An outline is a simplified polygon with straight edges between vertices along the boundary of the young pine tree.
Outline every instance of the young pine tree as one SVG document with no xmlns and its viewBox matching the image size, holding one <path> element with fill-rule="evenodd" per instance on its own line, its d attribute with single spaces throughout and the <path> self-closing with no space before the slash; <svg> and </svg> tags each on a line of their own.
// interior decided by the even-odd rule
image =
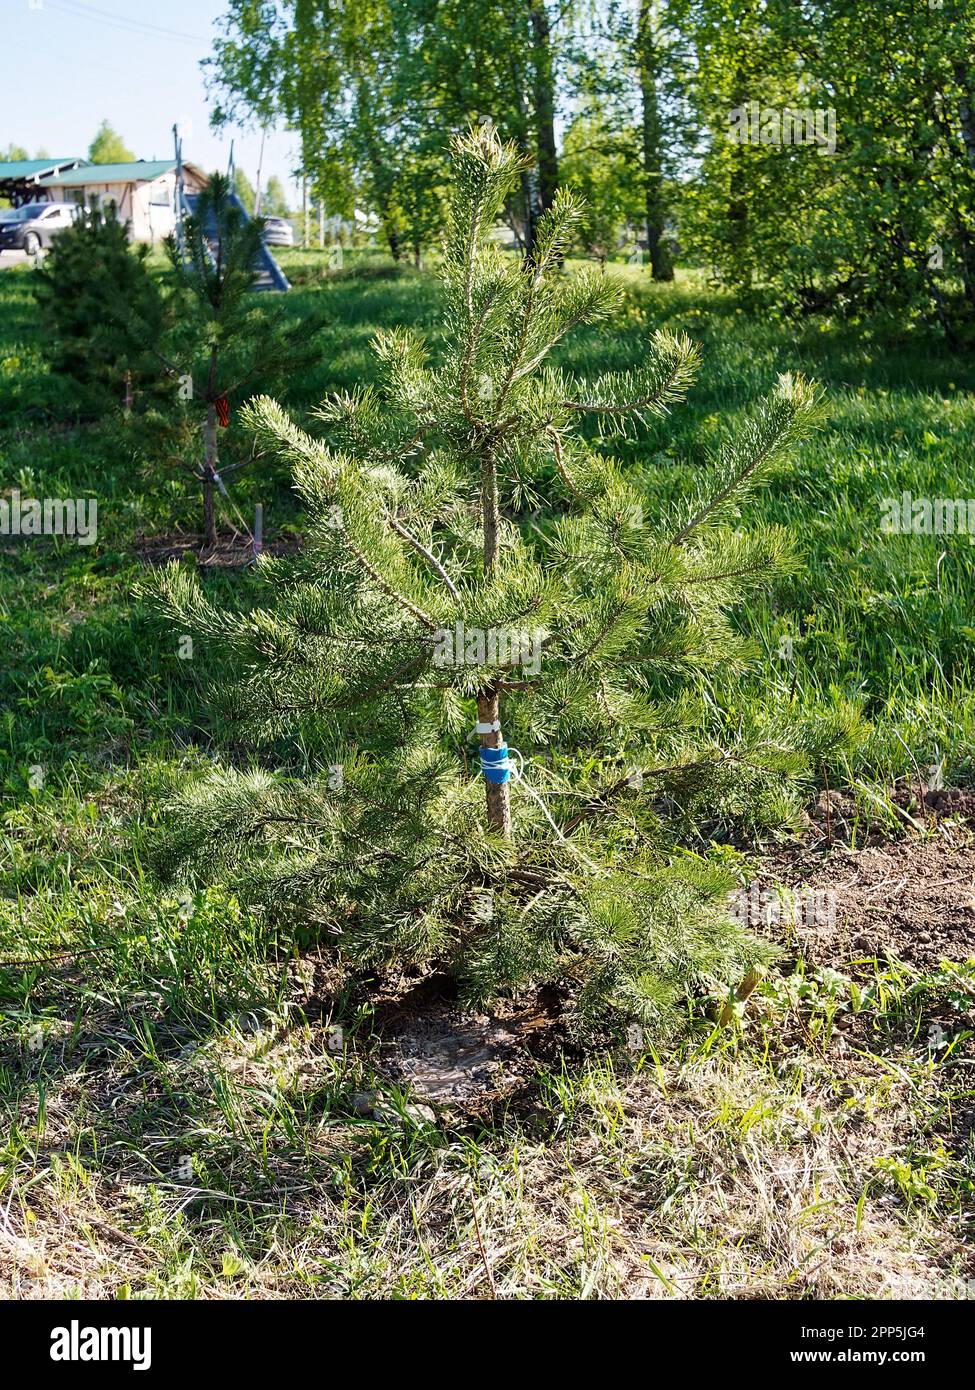
<svg viewBox="0 0 975 1390">
<path fill-rule="evenodd" d="M 170 619 L 223 651 L 236 678 L 219 686 L 220 718 L 264 749 L 262 768 L 220 771 L 187 787 L 174 810 L 163 857 L 169 874 L 229 874 L 248 898 L 326 938 L 349 964 L 445 965 L 475 1000 L 549 983 L 561 988 L 588 1023 L 616 1014 L 663 1026 L 692 985 L 735 982 L 765 949 L 728 917 L 729 875 L 680 849 L 689 827 L 719 810 L 780 821 L 787 811 L 782 774 L 801 771 L 805 757 L 766 729 L 725 747 L 707 738 L 694 694 L 702 673 L 743 661 L 748 652 L 729 624 L 726 608 L 794 563 L 777 529 L 733 530 L 738 501 L 816 422 L 814 389 L 786 377 L 714 465 L 701 489 L 669 516 L 654 516 L 637 479 L 574 433 L 578 422 L 596 420 L 609 437 L 665 416 L 692 382 L 699 356 L 686 337 L 657 333 L 637 370 L 580 381 L 547 364 L 550 349 L 578 324 L 610 319 L 619 291 L 599 270 L 570 277 L 561 268 L 582 209 L 564 192 L 541 224 L 530 265 L 505 255 L 488 235 L 524 163 L 488 129 L 455 141 L 453 207 L 445 251 L 446 349 L 438 365 L 413 332 L 382 332 L 375 343 L 384 383 L 332 398 L 318 411 L 329 442 L 304 431 L 270 398 L 251 402 L 246 415 L 263 443 L 289 459 L 309 516 L 308 546 L 296 568 L 262 560 L 267 605 L 239 614 L 214 607 L 187 570 L 173 565 L 157 580 L 156 598 Z M 548 492 L 549 510 L 536 525 L 520 519 L 512 500 L 526 479 Z"/>
<path fill-rule="evenodd" d="M 167 320 L 164 297 L 148 266 L 149 247 L 131 245 L 125 224 L 97 207 L 80 211 L 77 222 L 58 236 L 32 282 L 40 316 L 42 338 L 53 372 L 76 383 L 78 404 L 96 414 L 110 407 L 130 406 L 158 381 L 162 370 L 148 343 L 160 341 Z"/>
<path fill-rule="evenodd" d="M 307 322 L 286 324 L 280 312 L 266 312 L 256 305 L 252 294 L 259 274 L 258 261 L 263 244 L 264 220 L 249 218 L 233 200 L 230 180 L 215 172 L 199 195 L 193 215 L 184 219 L 182 239 L 170 238 L 168 248 L 178 282 L 183 291 L 185 311 L 163 359 L 171 375 L 179 380 L 179 395 L 202 432 L 202 450 L 198 459 L 181 463 L 201 487 L 203 504 L 203 550 L 210 550 L 217 544 L 216 493 L 226 491 L 220 469 L 218 425 L 227 426 L 234 399 L 288 370 L 298 370 L 309 358 L 314 330 Z M 225 472 L 241 466 L 235 462 Z"/>
</svg>

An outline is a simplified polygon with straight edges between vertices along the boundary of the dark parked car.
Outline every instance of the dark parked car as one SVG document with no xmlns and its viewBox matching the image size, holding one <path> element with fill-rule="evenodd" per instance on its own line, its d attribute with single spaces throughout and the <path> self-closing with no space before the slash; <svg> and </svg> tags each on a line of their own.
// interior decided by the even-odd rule
<svg viewBox="0 0 975 1390">
<path fill-rule="evenodd" d="M 0 251 L 22 250 L 31 255 L 50 247 L 53 237 L 73 223 L 80 211 L 78 205 L 71 203 L 42 202 L 29 204 L 5 212 L 0 223 Z"/>
</svg>

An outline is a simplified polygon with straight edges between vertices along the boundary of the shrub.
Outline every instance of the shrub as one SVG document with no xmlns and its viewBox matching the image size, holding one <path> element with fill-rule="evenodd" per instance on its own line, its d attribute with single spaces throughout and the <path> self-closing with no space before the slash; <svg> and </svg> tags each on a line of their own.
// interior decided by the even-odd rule
<svg viewBox="0 0 975 1390">
<path fill-rule="evenodd" d="M 165 315 L 164 298 L 148 267 L 150 247 L 129 244 L 126 226 L 98 209 L 90 209 L 70 228 L 59 234 L 34 278 L 35 296 L 41 316 L 42 340 L 53 371 L 77 384 L 76 403 L 87 412 L 99 414 L 113 405 L 132 404 L 161 375 L 162 367 L 153 350 L 163 334 Z"/>
</svg>

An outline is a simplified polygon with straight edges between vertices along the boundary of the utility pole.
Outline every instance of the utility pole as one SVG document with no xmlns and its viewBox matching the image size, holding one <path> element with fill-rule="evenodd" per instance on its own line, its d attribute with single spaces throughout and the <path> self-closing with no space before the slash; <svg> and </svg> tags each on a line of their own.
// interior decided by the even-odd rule
<svg viewBox="0 0 975 1390">
<path fill-rule="evenodd" d="M 181 263 L 185 250 L 183 220 L 184 209 L 183 204 L 183 180 L 181 150 L 181 139 L 177 123 L 172 126 L 174 142 L 174 148 L 176 164 L 174 193 L 175 233 Z"/>
<path fill-rule="evenodd" d="M 262 193 L 262 174 L 266 132 L 266 125 L 262 129 L 256 184 L 254 210 L 254 214 L 255 218 L 260 216 Z"/>
</svg>

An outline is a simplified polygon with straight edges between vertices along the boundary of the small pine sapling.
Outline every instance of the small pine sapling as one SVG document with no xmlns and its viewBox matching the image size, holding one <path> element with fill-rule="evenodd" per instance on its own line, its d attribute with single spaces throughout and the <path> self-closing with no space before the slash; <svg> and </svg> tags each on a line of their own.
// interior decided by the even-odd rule
<svg viewBox="0 0 975 1390">
<path fill-rule="evenodd" d="M 817 422 L 817 393 L 802 378 L 786 376 L 673 515 L 656 515 L 636 475 L 578 436 L 577 424 L 594 420 L 607 438 L 664 418 L 693 382 L 699 353 L 685 336 L 657 332 L 639 368 L 581 381 L 548 363 L 550 351 L 578 324 L 611 321 L 621 290 L 598 270 L 569 275 L 562 266 L 583 209 L 564 191 L 541 223 L 529 264 L 505 254 L 489 235 L 525 163 L 487 127 L 455 141 L 453 205 L 444 256 L 445 350 L 437 363 L 415 332 L 383 331 L 375 344 L 385 383 L 333 397 L 319 409 L 320 434 L 305 431 L 270 398 L 253 400 L 245 412 L 262 445 L 287 457 L 308 510 L 308 546 L 295 567 L 262 560 L 267 604 L 242 614 L 215 607 L 185 569 L 172 565 L 154 580 L 154 598 L 183 629 L 222 649 L 236 678 L 218 689 L 220 717 L 264 749 L 262 768 L 219 771 L 187 786 L 174 809 L 161 858 L 167 874 L 228 874 L 251 900 L 333 942 L 347 963 L 437 966 L 453 972 L 471 1001 L 554 984 L 589 1028 L 614 1016 L 664 1029 L 691 988 L 732 985 L 768 951 L 728 914 L 732 875 L 683 847 L 702 821 L 721 813 L 779 822 L 790 810 L 786 775 L 801 773 L 839 731 L 804 749 L 768 727 L 725 742 L 707 736 L 701 677 L 748 658 L 728 612 L 746 593 L 795 567 L 787 537 L 777 528 L 735 529 L 739 501 Z M 514 495 L 526 478 L 549 495 L 537 522 L 519 514 Z"/>
<path fill-rule="evenodd" d="M 171 237 L 167 244 L 179 287 L 183 292 L 184 312 L 160 358 L 178 385 L 179 397 L 192 415 L 198 414 L 203 446 L 198 460 L 174 459 L 201 486 L 203 506 L 203 551 L 217 546 L 216 495 L 226 495 L 225 477 L 249 460 L 236 461 L 220 469 L 219 427 L 228 425 L 233 401 L 260 386 L 265 388 L 284 373 L 297 371 L 313 357 L 316 326 L 306 320 L 286 323 L 282 311 L 257 307 L 253 294 L 266 223 L 261 218 L 250 219 L 233 197 L 229 179 L 215 172 L 199 195 L 193 214 L 185 219 L 181 238 Z"/>
<path fill-rule="evenodd" d="M 53 373 L 77 384 L 77 404 L 96 415 L 113 406 L 129 409 L 155 386 L 162 370 L 148 343 L 159 341 L 165 331 L 166 309 L 164 297 L 148 266 L 150 247 L 130 244 L 126 224 L 98 207 L 80 209 L 75 223 L 56 237 L 32 284 L 39 311 L 42 339 Z"/>
</svg>

